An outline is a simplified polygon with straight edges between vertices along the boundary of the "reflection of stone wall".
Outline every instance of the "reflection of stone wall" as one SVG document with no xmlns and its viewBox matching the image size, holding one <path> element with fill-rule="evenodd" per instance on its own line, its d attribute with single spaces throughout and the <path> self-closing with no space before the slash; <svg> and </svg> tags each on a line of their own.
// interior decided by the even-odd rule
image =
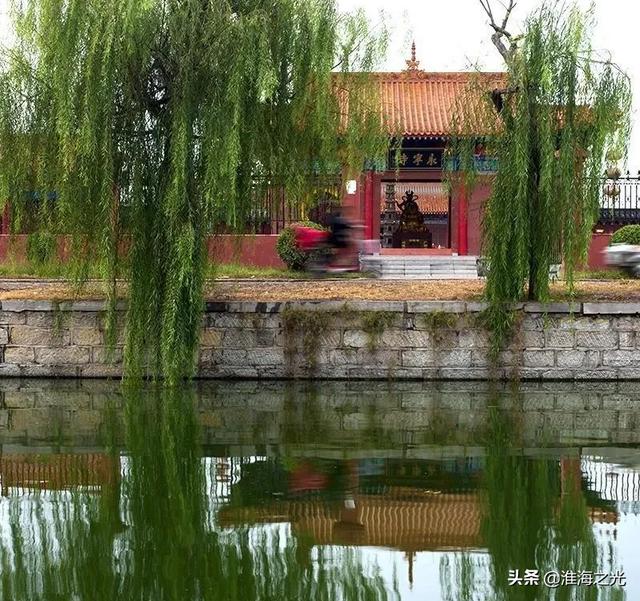
<svg viewBox="0 0 640 601">
<path fill-rule="evenodd" d="M 479 302 L 392 302 L 210 303 L 205 318 L 199 358 L 199 374 L 206 378 L 260 378 L 307 377 L 363 379 L 484 379 L 492 375 L 506 378 L 591 380 L 640 379 L 640 305 L 636 304 L 526 304 L 520 314 L 519 328 L 496 369 L 490 367 L 488 357 L 489 338 L 478 317 L 484 306 Z M 106 351 L 102 321 L 103 305 L 96 302 L 54 303 L 38 301 L 2 301 L 0 316 L 0 375 L 41 376 L 119 376 L 121 372 L 122 336 L 111 358 Z"/>
<path fill-rule="evenodd" d="M 438 457 L 452 452 L 452 445 L 467 454 L 479 451 L 470 447 L 483 447 L 497 415 L 507 420 L 516 445 L 533 448 L 541 446 L 640 443 L 640 388 L 632 382 L 564 383 L 523 383 L 516 395 L 509 384 L 491 392 L 489 383 L 473 382 L 324 382 L 317 388 L 305 383 L 269 382 L 199 382 L 197 406 L 205 444 L 232 446 L 235 454 L 263 454 L 274 445 L 286 445 L 288 451 L 316 449 L 318 453 L 343 457 L 345 448 L 351 448 L 355 454 L 370 455 L 365 449 L 386 449 L 385 456 L 412 457 Z M 0 445 L 76 445 L 91 447 L 102 445 L 108 421 L 122 434 L 122 399 L 117 382 L 86 380 L 42 380 L 4 379 L 0 381 Z"/>
</svg>

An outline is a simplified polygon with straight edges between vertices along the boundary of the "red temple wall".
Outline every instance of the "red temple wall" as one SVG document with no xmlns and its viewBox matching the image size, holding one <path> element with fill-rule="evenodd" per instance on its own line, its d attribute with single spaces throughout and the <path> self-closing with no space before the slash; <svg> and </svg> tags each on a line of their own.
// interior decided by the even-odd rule
<svg viewBox="0 0 640 601">
<path fill-rule="evenodd" d="M 613 232 L 604 232 L 600 233 L 593 233 L 588 253 L 588 265 L 589 269 L 595 270 L 612 269 L 605 264 L 603 253 L 604 249 L 609 245 Z"/>
<path fill-rule="evenodd" d="M 469 196 L 467 203 L 467 255 L 478 256 L 481 254 L 482 241 L 482 230 L 483 208 L 489 197 L 491 192 L 491 178 L 486 176 L 481 176 L 477 184 Z M 459 233 L 460 203 L 461 197 L 464 192 L 461 187 L 457 186 L 452 189 L 451 210 L 450 216 L 451 226 L 451 245 L 454 252 L 459 252 Z"/>
<path fill-rule="evenodd" d="M 215 243 L 211 239 L 209 249 L 209 257 L 219 263 L 224 264 L 232 263 L 249 266 L 283 268 L 284 264 L 280 259 L 276 250 L 277 235 L 230 235 L 219 237 Z M 0 234 L 0 261 L 11 259 L 23 262 L 26 258 L 26 235 L 16 235 L 10 244 L 10 235 Z M 612 233 L 593 233 L 588 255 L 588 268 L 596 270 L 606 269 L 602 252 L 609 244 Z M 478 255 L 480 251 L 480 238 L 479 229 L 472 224 L 477 222 L 470 214 L 469 223 L 469 254 Z M 454 253 L 457 246 L 457 230 L 452 222 L 452 237 L 454 241 Z M 406 253 L 413 254 L 412 249 L 394 249 L 396 254 Z M 470 235 L 477 231 L 477 235 Z"/>
<path fill-rule="evenodd" d="M 220 264 L 236 264 L 250 266 L 270 268 L 285 268 L 284 264 L 277 254 L 276 247 L 278 235 L 225 235 L 208 238 L 208 255 L 210 259 Z"/>
<path fill-rule="evenodd" d="M 209 239 L 209 258 L 221 264 L 233 263 L 250 266 L 284 268 L 276 250 L 277 235 L 224 235 Z M 359 238 L 379 240 L 380 224 L 380 211 L 383 181 L 394 181 L 397 174 L 393 172 L 381 173 L 363 173 L 357 180 L 357 189 L 354 195 L 343 194 L 343 208 L 345 217 L 364 226 Z M 467 239 L 469 255 L 480 255 L 482 236 L 481 228 L 483 208 L 490 194 L 491 179 L 483 176 L 468 200 Z M 26 235 L 17 235 L 12 237 L 5 233 L 0 233 L 0 261 L 12 260 L 23 261 L 26 257 Z M 616 228 L 612 230 L 593 234 L 588 255 L 588 268 L 593 269 L 606 269 L 602 253 Z M 458 253 L 458 227 L 460 190 L 453 189 L 452 194 L 450 216 L 451 250 Z M 441 181 L 441 172 L 428 172 L 399 174 L 398 181 Z M 447 238 L 447 225 L 429 225 L 434 234 L 434 241 L 436 245 Z M 60 242 L 58 250 L 59 257 L 64 260 L 67 254 L 64 241 Z M 2 223 L 3 228 L 8 228 L 8 217 L 5 213 Z"/>
<path fill-rule="evenodd" d="M 482 224 L 484 207 L 491 193 L 491 185 L 490 181 L 481 181 L 475 188 L 469 200 L 468 207 L 468 255 L 481 256 L 482 240 Z"/>
<path fill-rule="evenodd" d="M 15 257 L 16 260 L 22 260 L 26 259 L 27 239 L 27 235 L 20 235 L 20 234 L 12 236 L 7 233 L 2 233 L 0 236 L 0 260 L 4 261 L 10 258 Z"/>
<path fill-rule="evenodd" d="M 276 251 L 277 235 L 223 235 L 210 238 L 208 242 L 209 259 L 221 264 L 237 264 L 249 266 L 263 267 L 284 268 L 284 264 L 280 259 Z M 22 234 L 13 236 L 6 234 L 0 234 L 0 261 L 11 260 L 21 262 L 26 260 L 26 247 L 27 235 Z M 61 260 L 67 258 L 63 240 L 60 242 L 58 251 L 58 255 Z"/>
</svg>

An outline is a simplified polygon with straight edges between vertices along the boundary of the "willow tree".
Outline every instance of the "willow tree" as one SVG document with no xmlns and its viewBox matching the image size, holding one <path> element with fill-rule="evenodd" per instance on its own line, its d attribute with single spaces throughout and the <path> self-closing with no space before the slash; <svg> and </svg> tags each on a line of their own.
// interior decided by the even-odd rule
<svg viewBox="0 0 640 601">
<path fill-rule="evenodd" d="M 242 226 L 250 216 L 252 193 L 257 181 L 268 187 L 285 187 L 290 197 L 304 194 L 316 176 L 360 169 L 365 159 L 381 156 L 387 148 L 376 100 L 367 76 L 385 48 L 385 32 L 373 32 L 362 14 L 339 14 L 334 0 L 13 0 L 14 43 L 2 51 L 0 77 L 0 196 L 10 201 L 14 225 L 37 211 L 37 228 L 50 235 L 65 234 L 80 267 L 96 261 L 104 267 L 113 319 L 118 273 L 129 279 L 125 370 L 130 377 L 140 377 L 148 364 L 151 373 L 174 381 L 193 372 L 202 312 L 207 235 L 222 226 L 228 231 Z M 335 71 L 351 73 L 340 78 Z M 87 269 L 77 270 L 82 279 Z"/>
<path fill-rule="evenodd" d="M 465 156 L 456 164 L 473 171 L 472 151 L 477 141 L 473 134 L 482 133 L 486 152 L 498 158 L 498 169 L 484 215 L 484 251 L 489 267 L 486 294 L 493 307 L 521 299 L 526 292 L 530 300 L 545 300 L 549 294 L 549 265 L 562 261 L 571 287 L 575 268 L 585 256 L 593 225 L 598 216 L 600 180 L 606 158 L 624 159 L 630 126 L 630 87 L 628 77 L 608 58 L 602 59 L 592 46 L 593 16 L 563 2 L 547 1 L 527 19 L 522 35 L 514 36 L 507 30 L 509 17 L 516 3 L 510 0 L 502 20 L 496 20 L 490 0 L 480 0 L 493 30 L 492 40 L 504 59 L 507 69 L 503 86 L 482 94 L 482 100 L 466 103 L 457 119 L 459 127 L 457 148 Z"/>
</svg>

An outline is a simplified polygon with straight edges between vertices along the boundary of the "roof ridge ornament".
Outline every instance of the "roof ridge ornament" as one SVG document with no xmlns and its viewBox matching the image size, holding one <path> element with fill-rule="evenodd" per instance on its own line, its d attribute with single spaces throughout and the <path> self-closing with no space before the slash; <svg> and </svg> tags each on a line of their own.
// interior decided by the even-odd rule
<svg viewBox="0 0 640 601">
<path fill-rule="evenodd" d="M 404 72 L 424 72 L 420 67 L 420 61 L 416 59 L 416 45 L 414 40 L 411 47 L 411 58 L 405 61 L 407 66 Z"/>
</svg>

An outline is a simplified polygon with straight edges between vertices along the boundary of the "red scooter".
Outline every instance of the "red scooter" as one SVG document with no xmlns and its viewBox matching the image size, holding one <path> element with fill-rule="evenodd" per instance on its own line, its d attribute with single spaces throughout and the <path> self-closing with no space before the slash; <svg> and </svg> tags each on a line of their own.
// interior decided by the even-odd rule
<svg viewBox="0 0 640 601">
<path fill-rule="evenodd" d="M 296 245 L 301 251 L 310 255 L 305 267 L 306 271 L 317 275 L 342 273 L 359 271 L 359 265 L 353 261 L 349 264 L 340 264 L 349 259 L 348 252 L 351 245 L 347 231 L 351 229 L 349 226 L 334 228 L 330 231 L 319 230 L 299 225 L 295 230 L 295 239 Z"/>
</svg>

